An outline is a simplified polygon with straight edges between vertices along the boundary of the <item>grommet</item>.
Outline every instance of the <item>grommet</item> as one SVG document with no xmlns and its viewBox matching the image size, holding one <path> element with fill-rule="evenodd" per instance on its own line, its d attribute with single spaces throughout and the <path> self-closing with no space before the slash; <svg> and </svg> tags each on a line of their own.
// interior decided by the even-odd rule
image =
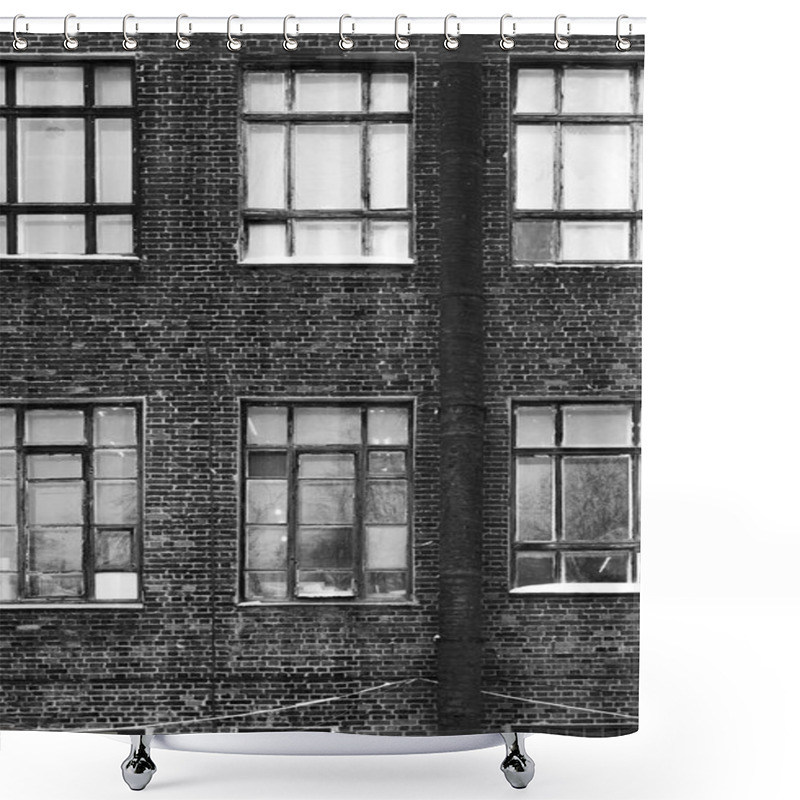
<svg viewBox="0 0 800 800">
<path fill-rule="evenodd" d="M 627 15 L 621 15 L 617 17 L 616 26 L 616 32 L 617 40 L 615 45 L 617 50 L 624 52 L 630 50 L 631 46 L 631 43 L 629 39 L 625 38 L 621 35 L 621 21 L 624 19 L 629 19 Z M 628 34 L 630 35 L 632 31 L 632 26 L 629 22 L 628 27 Z"/>
<path fill-rule="evenodd" d="M 122 45 L 125 50 L 132 51 L 138 47 L 138 41 L 127 33 L 127 23 L 129 19 L 133 19 L 135 15 L 127 14 L 123 17 L 122 28 L 123 40 Z"/>
<path fill-rule="evenodd" d="M 504 14 L 500 20 L 500 39 L 499 44 L 500 48 L 507 51 L 513 49 L 515 45 L 515 41 L 513 37 L 516 36 L 516 23 L 512 21 L 512 31 L 511 35 L 505 34 L 505 21 L 512 18 L 512 14 Z"/>
<path fill-rule="evenodd" d="M 407 19 L 407 15 L 398 15 L 395 19 L 395 41 L 394 45 L 396 49 L 400 51 L 407 50 L 410 46 L 410 40 L 406 37 L 410 36 L 411 31 L 410 27 L 410 23 L 407 23 L 407 31 L 406 36 L 401 36 L 399 32 L 399 23 L 401 19 Z"/>
<path fill-rule="evenodd" d="M 190 40 L 181 32 L 181 20 L 189 17 L 187 14 L 179 14 L 176 19 L 176 48 L 180 50 L 185 50 L 189 48 L 191 44 Z M 191 31 L 191 23 L 189 28 Z"/>
<path fill-rule="evenodd" d="M 17 51 L 22 51 L 28 48 L 28 41 L 25 39 L 20 37 L 18 31 L 18 21 L 21 19 L 25 19 L 24 15 L 19 14 L 13 17 L 12 32 L 13 36 L 12 47 Z"/>
<path fill-rule="evenodd" d="M 240 39 L 233 37 L 231 27 L 232 21 L 240 18 L 236 15 L 232 15 L 228 17 L 227 24 L 227 42 L 226 44 L 228 49 L 233 52 L 240 50 L 242 47 L 242 43 Z"/>
<path fill-rule="evenodd" d="M 559 32 L 559 20 L 568 18 L 564 14 L 560 14 L 555 17 L 554 26 L 555 37 L 554 46 L 556 50 L 563 51 L 569 47 L 569 40 Z M 568 21 L 566 27 L 567 37 L 570 33 L 570 24 Z"/>
<path fill-rule="evenodd" d="M 64 47 L 68 50 L 73 50 L 77 48 L 79 44 L 77 39 L 69 33 L 69 20 L 76 18 L 76 14 L 67 14 L 64 19 Z"/>
<path fill-rule="evenodd" d="M 460 34 L 460 22 L 456 21 L 456 33 L 454 35 L 449 32 L 449 21 L 452 19 L 457 19 L 457 15 L 453 14 L 449 14 L 445 17 L 444 24 L 444 37 L 443 46 L 449 50 L 454 50 L 458 48 L 460 43 L 458 37 Z"/>
<path fill-rule="evenodd" d="M 347 19 L 352 19 L 351 15 L 345 14 L 339 18 L 339 47 L 344 51 L 351 50 L 355 44 L 352 38 L 344 34 L 343 29 L 344 21 Z M 354 23 L 351 23 L 351 33 L 354 33 L 355 27 Z"/>
<path fill-rule="evenodd" d="M 284 16 L 283 31 L 284 40 L 283 43 L 283 48 L 288 51 L 293 51 L 297 49 L 298 45 L 298 40 L 288 35 L 288 24 L 290 20 L 295 20 L 296 18 L 291 15 Z M 299 25 L 296 23 L 296 33 L 299 33 Z"/>
</svg>

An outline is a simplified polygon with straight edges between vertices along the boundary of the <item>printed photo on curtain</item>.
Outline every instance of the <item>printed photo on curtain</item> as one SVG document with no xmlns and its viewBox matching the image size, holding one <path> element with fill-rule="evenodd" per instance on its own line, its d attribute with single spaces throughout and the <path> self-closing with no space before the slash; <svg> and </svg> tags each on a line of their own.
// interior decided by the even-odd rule
<svg viewBox="0 0 800 800">
<path fill-rule="evenodd" d="M 622 17 L 603 34 L 582 34 L 576 21 L 555 18 L 548 33 L 528 34 L 507 14 L 494 34 L 472 32 L 454 15 L 423 34 L 401 16 L 382 32 L 360 33 L 350 17 L 335 20 L 339 33 L 313 33 L 288 16 L 280 32 L 255 33 L 234 16 L 215 34 L 181 14 L 171 32 L 151 32 L 128 17 L 120 34 L 64 22 L 64 34 L 41 33 L 18 17 L 0 58 L 0 264 L 3 299 L 0 423 L 0 729 L 99 732 L 132 736 L 129 784 L 152 776 L 150 746 L 192 747 L 187 734 L 367 734 L 391 737 L 400 750 L 423 737 L 462 737 L 465 748 L 506 739 L 508 780 L 524 786 L 532 772 L 521 734 L 552 733 L 599 737 L 633 733 L 638 727 L 641 186 L 644 39 Z M 233 748 L 262 748 L 241 736 Z"/>
</svg>

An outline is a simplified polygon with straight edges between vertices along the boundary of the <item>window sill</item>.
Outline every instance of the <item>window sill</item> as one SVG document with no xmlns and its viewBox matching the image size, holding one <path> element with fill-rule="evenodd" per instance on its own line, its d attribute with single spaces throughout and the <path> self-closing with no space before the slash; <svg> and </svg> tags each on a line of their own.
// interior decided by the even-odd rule
<svg viewBox="0 0 800 800">
<path fill-rule="evenodd" d="M 508 592 L 513 595 L 571 594 L 639 594 L 640 590 L 639 584 L 625 583 L 587 583 L 581 584 L 575 583 L 547 584 L 513 588 Z"/>
<path fill-rule="evenodd" d="M 260 259 L 243 259 L 239 261 L 239 266 L 275 267 L 291 266 L 302 267 L 332 267 L 349 268 L 370 267 L 374 266 L 383 267 L 406 267 L 416 264 L 413 258 L 391 259 L 371 257 L 340 259 L 314 259 L 316 260 L 294 258 L 272 259 L 268 261 Z"/>
<path fill-rule="evenodd" d="M 61 261 L 94 262 L 136 262 L 140 261 L 139 256 L 133 255 L 97 254 L 0 254 L 0 261 Z"/>
<path fill-rule="evenodd" d="M 520 268 L 594 268 L 598 267 L 607 268 L 642 268 L 642 261 L 607 261 L 596 260 L 592 261 L 536 262 L 530 262 L 514 261 L 512 266 Z"/>
<path fill-rule="evenodd" d="M 327 600 L 316 599 L 302 600 L 283 600 L 267 602 L 263 601 L 243 601 L 236 604 L 237 608 L 299 608 L 312 606 L 317 607 L 335 607 L 339 608 L 354 607 L 376 609 L 386 607 L 414 607 L 419 606 L 418 601 L 411 599 L 378 601 L 362 600 L 349 600 L 344 598 Z"/>
<path fill-rule="evenodd" d="M 92 603 L 88 602 L 80 603 L 14 603 L 0 602 L 0 610 L 6 611 L 11 610 L 79 610 L 83 611 L 96 610 L 122 609 L 127 610 L 144 610 L 144 604 L 140 602 L 96 602 Z"/>
</svg>

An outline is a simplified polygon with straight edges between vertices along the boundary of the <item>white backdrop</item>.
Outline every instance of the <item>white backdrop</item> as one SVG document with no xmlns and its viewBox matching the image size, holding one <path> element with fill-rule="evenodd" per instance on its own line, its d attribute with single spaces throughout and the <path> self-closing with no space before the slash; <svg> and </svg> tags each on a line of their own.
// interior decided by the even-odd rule
<svg viewBox="0 0 800 800">
<path fill-rule="evenodd" d="M 800 556 L 800 528 L 792 501 L 796 494 L 798 427 L 795 423 L 798 257 L 794 240 L 798 161 L 791 86 L 796 71 L 789 34 L 797 36 L 798 7 L 757 5 L 625 2 L 510 3 L 498 9 L 489 2 L 410 0 L 398 6 L 347 0 L 346 5 L 294 0 L 284 6 L 243 0 L 228 8 L 217 2 L 85 0 L 81 3 L 32 2 L 3 12 L 30 16 L 101 15 L 175 16 L 186 12 L 204 16 L 355 15 L 495 15 L 648 16 L 645 128 L 646 424 L 641 732 L 628 738 L 597 740 L 543 736 L 528 740 L 538 771 L 527 793 L 538 800 L 702 800 L 712 797 L 781 799 L 795 796 L 796 723 L 800 710 L 796 685 L 796 647 L 800 600 L 795 564 Z M 434 799 L 485 800 L 511 796 L 498 768 L 502 750 L 471 753 L 393 757 L 314 758 L 226 756 L 155 752 L 159 772 L 146 792 L 156 800 L 246 800 L 267 797 L 295 800 Z M 101 737 L 38 733 L 3 733 L 0 751 L 0 787 L 4 800 L 91 800 L 130 796 L 118 773 L 127 745 Z"/>
</svg>

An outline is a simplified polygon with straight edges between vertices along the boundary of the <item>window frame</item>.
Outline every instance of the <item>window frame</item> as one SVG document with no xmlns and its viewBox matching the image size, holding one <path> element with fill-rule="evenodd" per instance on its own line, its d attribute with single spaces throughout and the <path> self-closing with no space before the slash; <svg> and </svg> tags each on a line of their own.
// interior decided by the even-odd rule
<svg viewBox="0 0 800 800">
<path fill-rule="evenodd" d="M 241 606 L 257 606 L 325 604 L 368 605 L 408 605 L 414 603 L 414 484 L 415 402 L 407 398 L 380 398 L 373 400 L 332 399 L 328 398 L 279 400 L 248 398 L 240 400 L 240 427 L 238 540 L 239 544 L 237 602 Z M 356 588 L 352 595 L 333 594 L 297 595 L 298 496 L 299 492 L 299 459 L 301 455 L 338 454 L 353 454 L 355 463 L 355 490 L 353 528 L 354 558 L 353 577 Z M 247 591 L 247 514 L 248 456 L 253 452 L 286 453 L 287 511 L 286 596 L 278 598 L 250 598 Z M 402 478 L 406 483 L 406 523 L 407 531 L 406 556 L 407 590 L 403 596 L 392 596 L 366 595 L 366 548 L 367 526 L 365 511 L 369 475 L 368 460 L 370 451 L 404 452 L 405 456 L 405 471 Z M 298 444 L 294 442 L 294 415 L 297 408 L 310 409 L 331 407 L 360 409 L 360 444 Z M 287 441 L 285 445 L 249 445 L 247 441 L 248 410 L 255 407 L 286 408 Z M 401 408 L 407 411 L 408 444 L 370 444 L 367 435 L 367 417 L 371 408 Z"/>
<path fill-rule="evenodd" d="M 587 594 L 638 593 L 640 577 L 640 523 L 641 493 L 640 489 L 641 455 L 640 433 L 641 425 L 641 402 L 636 400 L 578 398 L 568 399 L 513 400 L 510 404 L 510 457 L 509 461 L 510 491 L 509 526 L 510 533 L 509 590 L 511 594 Z M 567 540 L 564 535 L 563 506 L 564 502 L 563 465 L 564 458 L 623 456 L 630 458 L 630 496 L 629 515 L 630 537 L 614 541 Z M 548 541 L 519 540 L 517 536 L 518 522 L 517 503 L 518 499 L 517 470 L 519 459 L 536 456 L 552 458 L 552 539 Z M 563 444 L 563 414 L 566 407 L 615 407 L 631 409 L 631 445 L 568 446 Z M 630 580 L 626 582 L 570 582 L 566 580 L 563 556 L 570 553 L 590 554 L 623 553 L 630 555 Z M 517 411 L 525 408 L 549 408 L 554 410 L 554 437 L 552 446 L 522 446 L 517 444 Z M 517 556 L 521 553 L 554 553 L 555 582 L 517 586 Z"/>
<path fill-rule="evenodd" d="M 14 448 L 3 446 L 3 450 L 13 450 L 16 456 L 17 550 L 17 598 L 0 600 L 1 606 L 140 607 L 143 601 L 144 512 L 145 492 L 144 482 L 145 468 L 144 438 L 145 410 L 143 399 L 126 399 L 79 402 L 38 401 L 32 402 L 0 402 L 0 408 L 15 410 Z M 28 526 L 26 495 L 29 484 L 38 480 L 28 478 L 27 461 L 31 455 L 81 455 L 82 508 L 81 570 L 85 590 L 81 596 L 59 595 L 34 595 L 28 590 L 27 578 L 31 570 L 30 544 L 31 534 Z M 136 450 L 137 460 L 135 478 L 106 478 L 106 480 L 135 480 L 137 488 L 137 521 L 133 523 L 98 523 L 94 511 L 95 468 L 94 455 L 100 451 Z M 41 411 L 83 411 L 83 443 L 26 443 L 26 412 Z M 106 446 L 96 443 L 94 434 L 95 410 L 118 408 L 133 409 L 135 413 L 135 445 Z M 99 531 L 131 532 L 131 570 L 97 568 L 95 560 L 95 537 Z M 97 598 L 95 575 L 105 572 L 129 572 L 137 576 L 137 594 L 135 598 Z M 78 527 L 67 523 L 64 527 Z"/>
<path fill-rule="evenodd" d="M 0 107 L 0 119 L 6 120 L 6 152 L 0 156 L 6 159 L 7 193 L 5 202 L 0 203 L 0 216 L 6 219 L 7 252 L 0 252 L 0 259 L 61 259 L 130 260 L 139 258 L 139 178 L 136 163 L 138 151 L 138 137 L 135 62 L 130 58 L 89 59 L 68 63 L 44 59 L 30 60 L 3 59 L 0 64 L 5 73 L 5 101 Z M 84 163 L 84 200 L 80 202 L 19 201 L 18 161 L 19 119 L 53 118 L 83 121 Z M 97 120 L 122 119 L 131 121 L 131 197 L 129 202 L 102 202 L 97 199 Z M 21 67 L 56 67 L 60 66 L 79 67 L 83 70 L 83 103 L 79 105 L 17 105 L 16 68 Z M 24 215 L 38 216 L 46 214 L 80 216 L 84 222 L 84 253 L 49 253 L 19 252 L 18 217 Z M 130 75 L 130 105 L 100 105 L 95 102 L 96 69 L 103 67 L 127 67 Z M 97 219 L 105 216 L 129 216 L 131 220 L 131 253 L 101 253 L 97 251 Z"/>
<path fill-rule="evenodd" d="M 408 63 L 381 64 L 373 62 L 343 63 L 335 61 L 322 66 L 319 62 L 293 64 L 283 63 L 266 68 L 262 65 L 249 65 L 241 70 L 240 135 L 241 164 L 239 262 L 245 264 L 274 265 L 292 265 L 359 266 L 379 264 L 402 265 L 415 263 L 415 220 L 414 197 L 415 84 L 413 66 Z M 294 131 L 302 124 L 332 125 L 355 123 L 360 127 L 359 147 L 361 174 L 360 209 L 297 209 L 292 207 L 293 188 L 295 184 L 293 161 Z M 354 73 L 361 75 L 361 111 L 314 111 L 252 112 L 245 109 L 245 84 L 248 74 L 254 73 L 284 73 L 287 105 L 294 100 L 297 73 L 327 74 Z M 370 209 L 369 204 L 369 173 L 370 146 L 369 128 L 372 124 L 403 124 L 407 126 L 406 158 L 406 207 L 402 209 Z M 281 126 L 286 132 L 284 139 L 284 207 L 280 209 L 251 208 L 247 205 L 249 172 L 246 138 L 247 126 L 258 124 Z M 362 255 L 330 259 L 303 257 L 294 254 L 296 239 L 293 229 L 294 221 L 354 220 L 360 222 Z M 370 245 L 370 235 L 364 222 L 399 221 L 408 223 L 408 256 L 399 258 L 390 258 L 365 254 Z M 371 76 L 381 74 L 405 74 L 408 79 L 408 111 L 375 112 L 370 110 Z M 248 256 L 249 228 L 250 224 L 282 222 L 286 224 L 286 255 L 268 258 Z"/>
<path fill-rule="evenodd" d="M 509 193 L 511 210 L 509 229 L 512 263 L 529 266 L 590 266 L 595 265 L 642 266 L 642 198 L 643 124 L 642 103 L 644 62 L 641 56 L 627 54 L 623 57 L 572 57 L 558 61 L 539 59 L 528 59 L 515 63 L 511 70 L 512 80 L 510 96 L 510 130 Z M 563 129 L 565 125 L 627 127 L 630 131 L 630 160 L 629 209 L 567 209 L 563 207 Z M 554 130 L 553 177 L 553 207 L 548 209 L 526 209 L 517 207 L 518 153 L 517 129 L 521 126 L 552 126 Z M 565 70 L 624 70 L 631 72 L 631 113 L 603 112 L 563 113 L 562 109 L 564 94 L 563 86 Z M 562 257 L 563 239 L 561 223 L 582 221 L 628 222 L 628 259 L 570 259 Z M 518 87 L 520 72 L 537 69 L 553 71 L 555 110 L 551 112 L 517 112 Z M 553 222 L 554 228 L 556 257 L 551 259 L 521 258 L 517 252 L 515 229 L 520 222 Z"/>
</svg>

